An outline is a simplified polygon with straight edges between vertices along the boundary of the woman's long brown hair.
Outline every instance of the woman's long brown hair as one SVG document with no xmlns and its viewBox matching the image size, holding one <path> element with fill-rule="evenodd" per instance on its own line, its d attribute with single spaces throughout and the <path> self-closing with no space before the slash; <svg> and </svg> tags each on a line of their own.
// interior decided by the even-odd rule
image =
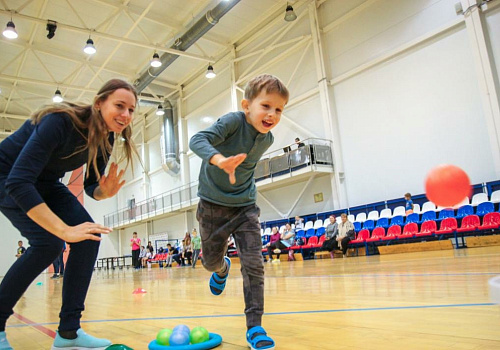
<svg viewBox="0 0 500 350">
<path fill-rule="evenodd" d="M 100 112 L 96 107 L 96 103 L 106 101 L 108 97 L 118 89 L 125 89 L 133 93 L 137 103 L 138 97 L 135 88 L 127 82 L 120 79 L 112 79 L 105 83 L 98 92 L 92 105 L 88 105 L 68 102 L 46 106 L 35 112 L 31 117 L 32 124 L 37 124 L 46 115 L 52 113 L 63 113 L 70 117 L 72 122 L 78 131 L 87 141 L 85 146 L 75 151 L 72 155 L 84 151 L 88 148 L 88 154 L 87 167 L 92 166 L 98 180 L 101 177 L 97 165 L 97 159 L 99 150 L 107 163 L 108 159 L 108 154 L 111 154 L 112 147 L 108 139 L 108 128 Z M 127 160 L 127 166 L 133 163 L 133 154 L 138 154 L 132 139 L 132 130 L 130 125 L 125 128 L 121 134 L 124 144 L 125 154 L 118 161 Z M 88 134 L 87 136 L 81 131 L 88 128 Z"/>
</svg>

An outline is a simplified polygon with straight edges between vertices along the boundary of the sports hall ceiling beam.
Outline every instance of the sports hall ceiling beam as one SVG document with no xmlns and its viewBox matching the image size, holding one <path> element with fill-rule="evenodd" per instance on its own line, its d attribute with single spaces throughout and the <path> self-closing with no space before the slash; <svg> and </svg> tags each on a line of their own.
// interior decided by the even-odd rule
<svg viewBox="0 0 500 350">
<path fill-rule="evenodd" d="M 99 75 L 99 74 L 103 69 L 111 60 L 118 50 L 119 50 L 123 43 L 119 42 L 112 51 L 112 52 L 108 54 L 106 59 L 99 68 L 92 79 L 87 83 L 86 87 L 89 87 L 95 80 Z M 148 5 L 143 12 L 136 20 L 128 30 L 123 37 L 127 39 L 137 26 L 146 14 L 148 13 L 155 2 L 154 0 L 151 0 Z M 84 95 L 81 93 L 78 99 L 79 99 Z"/>
<path fill-rule="evenodd" d="M 206 62 L 211 62 L 212 58 L 189 53 L 182 51 L 164 47 L 153 45 L 130 39 L 126 39 L 121 37 L 93 30 L 88 28 L 82 28 L 57 22 L 58 29 L 63 29 L 88 35 L 90 30 L 92 37 L 99 37 L 122 43 L 134 46 L 142 47 L 160 52 L 165 52 Z M 45 25 L 47 23 L 47 19 L 40 18 L 12 12 L 0 9 L 0 13 L 9 16 L 12 14 L 13 18 L 20 18 Z"/>
</svg>

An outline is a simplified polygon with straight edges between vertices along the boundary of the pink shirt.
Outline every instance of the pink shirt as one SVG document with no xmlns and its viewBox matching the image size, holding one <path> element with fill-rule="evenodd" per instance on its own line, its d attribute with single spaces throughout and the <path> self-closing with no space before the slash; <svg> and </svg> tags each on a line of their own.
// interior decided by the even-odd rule
<svg viewBox="0 0 500 350">
<path fill-rule="evenodd" d="M 280 240 L 280 234 L 278 231 L 276 234 L 272 234 L 270 237 L 270 242 L 271 244 Z"/>
<path fill-rule="evenodd" d="M 136 243 L 135 241 L 132 245 L 132 250 L 139 250 L 140 248 L 141 240 L 138 238 L 136 238 Z M 133 242 L 134 238 L 133 238 L 129 241 Z"/>
</svg>

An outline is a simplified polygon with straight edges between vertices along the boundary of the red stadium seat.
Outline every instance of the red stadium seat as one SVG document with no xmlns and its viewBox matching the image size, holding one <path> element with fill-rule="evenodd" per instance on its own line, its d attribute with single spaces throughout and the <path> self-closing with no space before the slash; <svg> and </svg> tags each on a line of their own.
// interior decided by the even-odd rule
<svg viewBox="0 0 500 350">
<path fill-rule="evenodd" d="M 495 229 L 499 228 L 500 224 L 500 213 L 496 212 L 486 213 L 483 219 L 483 225 L 479 226 L 478 229 L 481 230 L 488 230 Z"/>
<path fill-rule="evenodd" d="M 418 227 L 417 223 L 409 223 L 404 226 L 403 233 L 398 237 L 401 238 L 411 238 L 415 236 L 418 232 Z"/>
<path fill-rule="evenodd" d="M 457 220 L 454 218 L 446 218 L 441 222 L 440 229 L 435 232 L 438 235 L 446 234 L 450 234 L 454 232 L 457 228 Z"/>
<path fill-rule="evenodd" d="M 376 227 L 372 232 L 372 234 L 370 238 L 366 239 L 366 242 L 374 242 L 379 241 L 385 237 L 385 229 L 382 227 Z"/>
<path fill-rule="evenodd" d="M 387 234 L 383 239 L 384 240 L 388 240 L 397 239 L 401 234 L 401 226 L 397 225 L 392 225 L 394 226 L 389 227 Z"/>
<path fill-rule="evenodd" d="M 416 233 L 416 237 L 430 236 L 436 232 L 437 228 L 436 222 L 432 220 L 428 221 L 426 221 L 422 223 L 421 229 L 420 232 Z"/>
<path fill-rule="evenodd" d="M 351 240 L 349 243 L 351 244 L 362 243 L 366 241 L 370 236 L 370 234 L 369 230 L 365 229 L 361 229 L 357 234 L 357 236 L 355 240 Z"/>
<path fill-rule="evenodd" d="M 318 243 L 318 237 L 316 236 L 311 236 L 308 240 L 307 245 L 302 248 L 305 248 L 309 249 L 311 248 L 315 248 Z"/>
<path fill-rule="evenodd" d="M 317 248 L 321 247 L 323 243 L 326 239 L 326 235 L 322 235 L 319 239 L 318 243 L 315 246 L 315 248 Z"/>
<path fill-rule="evenodd" d="M 480 225 L 480 223 L 479 216 L 475 215 L 469 215 L 465 217 L 464 217 L 462 221 L 461 227 L 457 229 L 457 232 L 461 233 L 471 231 L 475 231 Z"/>
</svg>

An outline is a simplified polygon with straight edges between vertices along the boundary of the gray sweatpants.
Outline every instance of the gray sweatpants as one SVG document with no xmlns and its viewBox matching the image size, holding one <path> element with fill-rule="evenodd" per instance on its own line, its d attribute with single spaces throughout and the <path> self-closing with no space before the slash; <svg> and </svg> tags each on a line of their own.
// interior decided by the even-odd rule
<svg viewBox="0 0 500 350">
<path fill-rule="evenodd" d="M 197 218 L 199 222 L 202 245 L 202 260 L 204 268 L 212 272 L 219 272 L 225 266 L 224 258 L 227 248 L 228 237 L 232 234 L 234 238 L 240 260 L 244 294 L 247 327 L 260 326 L 264 309 L 264 267 L 261 250 L 262 245 L 259 220 L 260 210 L 256 204 L 243 207 L 228 207 L 219 205 L 200 199 L 197 211 Z"/>
</svg>

